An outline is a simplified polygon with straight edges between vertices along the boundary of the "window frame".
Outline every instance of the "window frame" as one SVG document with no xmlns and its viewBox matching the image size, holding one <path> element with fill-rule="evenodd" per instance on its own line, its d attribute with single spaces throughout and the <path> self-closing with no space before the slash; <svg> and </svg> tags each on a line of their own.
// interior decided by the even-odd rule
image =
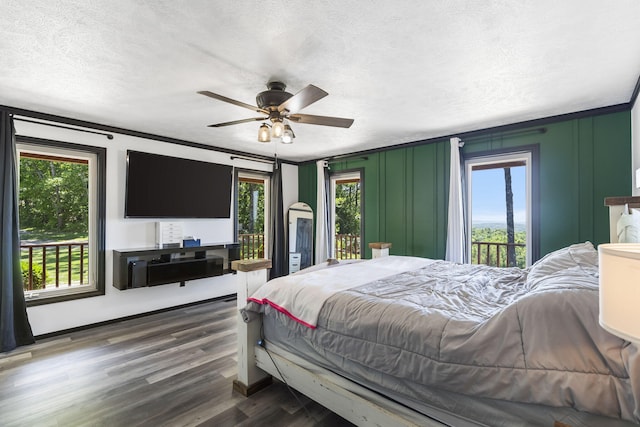
<svg viewBox="0 0 640 427">
<path fill-rule="evenodd" d="M 248 169 L 234 168 L 234 237 L 236 242 L 239 242 L 239 219 L 238 215 L 239 209 L 239 186 L 241 178 L 253 179 L 264 180 L 264 238 L 265 257 L 268 257 L 268 249 L 270 248 L 271 232 L 271 185 L 272 173 Z"/>
<path fill-rule="evenodd" d="M 93 286 L 57 289 L 38 293 L 38 295 L 29 297 L 25 294 L 25 299 L 28 307 L 105 295 L 106 213 L 106 148 L 67 142 L 32 137 L 16 136 L 16 148 L 18 160 L 21 152 L 30 152 L 45 153 L 61 157 L 67 157 L 88 158 L 89 162 L 90 187 L 89 198 L 89 281 L 93 282 Z"/>
<path fill-rule="evenodd" d="M 527 259 L 527 266 L 531 265 L 540 258 L 540 231 L 539 148 L 538 144 L 537 144 L 464 154 L 465 196 L 465 202 L 467 234 L 467 255 L 470 263 L 471 257 L 472 222 L 471 195 L 472 187 L 471 170 L 473 166 L 488 165 L 495 164 L 497 169 L 502 164 L 514 161 L 526 160 L 527 222 Z"/>
<path fill-rule="evenodd" d="M 336 217 L 335 208 L 336 210 L 335 201 L 336 185 L 339 180 L 358 178 L 360 185 L 360 259 L 364 259 L 365 251 L 364 225 L 365 221 L 364 203 L 365 197 L 364 174 L 364 168 L 355 168 L 351 169 L 347 169 L 334 172 L 330 171 L 329 176 L 330 206 L 330 219 L 332 232 L 330 238 L 330 251 L 331 257 L 335 257 L 335 238 L 336 234 L 335 229 Z"/>
</svg>

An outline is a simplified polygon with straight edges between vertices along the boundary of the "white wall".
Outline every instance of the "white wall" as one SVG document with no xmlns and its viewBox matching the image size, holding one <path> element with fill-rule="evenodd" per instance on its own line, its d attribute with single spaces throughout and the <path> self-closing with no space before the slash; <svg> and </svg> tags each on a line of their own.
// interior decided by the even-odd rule
<svg viewBox="0 0 640 427">
<path fill-rule="evenodd" d="M 15 121 L 17 135 L 29 136 L 102 147 L 107 147 L 106 172 L 106 220 L 105 295 L 52 304 L 29 307 L 27 311 L 34 335 L 39 335 L 193 302 L 204 300 L 235 293 L 235 274 L 191 281 L 181 288 L 178 283 L 152 287 L 132 289 L 121 291 L 112 286 L 113 267 L 112 262 L 112 250 L 151 247 L 155 246 L 155 222 L 147 219 L 124 219 L 124 203 L 126 160 L 126 150 L 130 149 L 198 160 L 207 161 L 260 171 L 271 171 L 271 164 L 236 159 L 231 161 L 229 154 L 122 135 L 114 134 L 114 140 L 102 136 Z M 200 238 L 204 244 L 224 243 L 233 241 L 233 219 L 181 219 L 184 234 Z M 283 195 L 285 209 L 298 198 L 297 166 L 283 165 Z"/>
<path fill-rule="evenodd" d="M 636 179 L 636 170 L 640 169 L 640 101 L 636 101 L 635 105 L 631 112 L 632 130 L 632 196 L 640 196 L 640 189 L 637 188 L 640 184 Z"/>
</svg>

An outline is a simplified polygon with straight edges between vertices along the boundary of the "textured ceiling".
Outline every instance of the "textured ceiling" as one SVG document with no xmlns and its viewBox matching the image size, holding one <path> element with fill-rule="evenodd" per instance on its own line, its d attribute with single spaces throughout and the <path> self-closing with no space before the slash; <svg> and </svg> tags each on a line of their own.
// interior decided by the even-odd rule
<svg viewBox="0 0 640 427">
<path fill-rule="evenodd" d="M 634 0 L 453 1 L 449 0 L 373 1 L 366 2 L 335 0 L 301 1 L 111 0 L 93 1 L 3 0 L 0 4 L 0 104 L 236 150 L 294 160 L 306 160 L 375 148 L 516 122 L 629 102 L 640 73 L 640 1 Z M 304 109 L 303 113 L 355 118 L 354 125 L 348 129 L 293 123 L 297 139 L 293 145 L 257 143 L 258 121 L 225 128 L 207 128 L 208 124 L 256 116 L 251 111 L 199 95 L 197 91 L 208 90 L 254 105 L 256 95 L 273 79 L 283 80 L 292 94 L 311 83 L 329 92 L 329 96 Z"/>
</svg>

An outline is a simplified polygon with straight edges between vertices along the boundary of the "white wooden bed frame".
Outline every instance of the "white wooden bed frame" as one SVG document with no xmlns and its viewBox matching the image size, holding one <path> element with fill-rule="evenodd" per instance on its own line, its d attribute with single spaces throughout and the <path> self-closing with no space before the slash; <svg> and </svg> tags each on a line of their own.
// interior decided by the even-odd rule
<svg viewBox="0 0 640 427">
<path fill-rule="evenodd" d="M 260 315 L 246 323 L 238 311 L 238 370 L 237 378 L 234 382 L 234 390 L 248 396 L 271 384 L 271 378 L 275 377 L 351 422 L 359 426 L 412 426 L 439 427 L 448 425 L 436 421 L 347 380 L 323 368 L 314 367 L 312 371 L 272 352 L 268 354 L 266 350 L 259 345 L 262 322 Z M 237 271 L 238 290 L 237 295 L 238 310 L 242 309 L 246 304 L 247 299 L 256 289 L 267 281 L 267 269 L 271 267 L 270 259 L 232 261 L 232 268 Z M 389 249 L 390 244 L 383 249 Z"/>
<path fill-rule="evenodd" d="M 268 352 L 259 345 L 262 324 L 260 315 L 246 324 L 238 311 L 238 371 L 237 378 L 234 382 L 234 389 L 247 396 L 271 384 L 272 376 L 284 381 L 290 386 L 351 422 L 359 426 L 415 426 L 436 427 L 460 425 L 459 419 L 438 421 L 381 396 L 320 367 L 305 368 L 281 356 Z M 256 289 L 267 281 L 267 269 L 271 268 L 271 260 L 255 260 L 233 261 L 232 268 L 237 271 L 238 288 L 237 293 L 238 310 L 242 309 L 246 304 L 247 299 Z M 605 199 L 605 205 L 609 207 L 610 217 L 610 242 L 617 242 L 616 223 L 626 203 L 631 207 L 640 207 L 640 197 L 616 197 Z M 374 257 L 389 255 L 390 243 L 370 243 Z M 461 425 L 473 425 L 464 421 Z M 556 421 L 555 426 L 564 426 Z"/>
</svg>

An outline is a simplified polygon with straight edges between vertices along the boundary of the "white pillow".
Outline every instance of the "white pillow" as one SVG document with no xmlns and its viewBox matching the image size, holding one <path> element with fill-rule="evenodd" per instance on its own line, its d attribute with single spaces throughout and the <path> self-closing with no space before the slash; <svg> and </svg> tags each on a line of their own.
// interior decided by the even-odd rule
<svg viewBox="0 0 640 427">
<path fill-rule="evenodd" d="M 636 209 L 629 209 L 628 214 L 625 207 L 625 210 L 617 222 L 617 230 L 618 242 L 623 243 L 640 243 L 640 212 Z"/>
<path fill-rule="evenodd" d="M 591 242 L 587 242 L 576 244 L 557 250 L 546 255 L 532 265 L 529 269 L 527 279 L 527 283 L 532 284 L 543 278 L 568 268 L 579 267 L 588 274 L 593 275 L 598 275 L 598 253 Z"/>
</svg>

